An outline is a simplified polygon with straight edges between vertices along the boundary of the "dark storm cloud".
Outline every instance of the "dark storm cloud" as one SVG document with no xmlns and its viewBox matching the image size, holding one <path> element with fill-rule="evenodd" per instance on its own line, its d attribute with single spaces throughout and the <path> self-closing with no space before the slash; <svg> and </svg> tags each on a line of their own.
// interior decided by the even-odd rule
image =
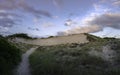
<svg viewBox="0 0 120 75">
<path fill-rule="evenodd" d="M 106 27 L 110 27 L 118 29 L 120 29 L 120 13 L 107 13 L 96 17 L 92 20 L 87 23 L 91 25 L 95 25 L 102 26 L 103 28 Z"/>
<path fill-rule="evenodd" d="M 28 27 L 29 30 L 33 30 L 38 31 L 40 30 L 38 28 L 34 28 Z"/>
</svg>

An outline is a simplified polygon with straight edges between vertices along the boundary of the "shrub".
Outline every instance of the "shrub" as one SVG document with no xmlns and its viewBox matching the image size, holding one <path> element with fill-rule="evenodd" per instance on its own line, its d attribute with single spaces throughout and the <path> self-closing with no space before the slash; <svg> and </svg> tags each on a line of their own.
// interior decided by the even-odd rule
<svg viewBox="0 0 120 75">
<path fill-rule="evenodd" d="M 102 38 L 95 36 L 87 33 L 83 33 L 87 36 L 87 39 L 91 42 L 95 41 L 102 40 Z"/>
<path fill-rule="evenodd" d="M 7 38 L 15 38 L 15 37 L 28 39 L 35 39 L 31 37 L 30 38 L 27 34 L 21 33 L 17 34 L 15 34 L 7 36 Z"/>
</svg>

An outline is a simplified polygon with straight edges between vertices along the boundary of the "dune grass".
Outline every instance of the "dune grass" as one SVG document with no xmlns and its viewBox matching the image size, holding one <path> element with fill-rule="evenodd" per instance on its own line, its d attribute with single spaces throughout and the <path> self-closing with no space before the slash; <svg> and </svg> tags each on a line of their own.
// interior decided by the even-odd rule
<svg viewBox="0 0 120 75">
<path fill-rule="evenodd" d="M 107 67 L 108 67 L 107 62 L 98 57 L 94 57 L 87 54 L 88 50 L 82 50 L 79 48 L 75 48 L 71 49 L 65 46 L 54 46 L 56 47 L 52 46 L 54 47 L 39 47 L 36 52 L 33 53 L 30 57 L 30 59 L 32 75 L 41 75 L 39 74 L 46 75 L 98 75 L 96 74 L 100 75 L 104 75 L 105 71 L 103 69 Z"/>
<path fill-rule="evenodd" d="M 16 65 L 18 64 L 21 59 L 21 52 L 17 47 L 13 45 L 9 42 L 8 43 L 7 39 L 3 38 L 5 37 L 0 36 L 0 75 L 13 75 L 13 72 L 12 72 Z"/>
<path fill-rule="evenodd" d="M 22 43 L 18 42 L 20 43 L 11 42 L 13 45 L 20 49 L 22 53 L 24 53 L 35 46 L 36 45 Z"/>
</svg>

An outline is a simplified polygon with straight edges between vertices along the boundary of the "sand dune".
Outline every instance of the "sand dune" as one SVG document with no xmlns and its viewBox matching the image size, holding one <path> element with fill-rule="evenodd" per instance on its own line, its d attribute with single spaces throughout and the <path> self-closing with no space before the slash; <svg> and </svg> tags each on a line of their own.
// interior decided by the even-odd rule
<svg viewBox="0 0 120 75">
<path fill-rule="evenodd" d="M 74 34 L 76 35 L 62 36 L 54 37 L 50 38 L 40 39 L 42 38 L 33 40 L 28 40 L 20 38 L 15 38 L 14 41 L 19 42 L 30 44 L 43 46 L 56 45 L 61 44 L 74 43 L 85 43 L 89 41 L 86 39 L 87 36 L 83 34 Z"/>
</svg>

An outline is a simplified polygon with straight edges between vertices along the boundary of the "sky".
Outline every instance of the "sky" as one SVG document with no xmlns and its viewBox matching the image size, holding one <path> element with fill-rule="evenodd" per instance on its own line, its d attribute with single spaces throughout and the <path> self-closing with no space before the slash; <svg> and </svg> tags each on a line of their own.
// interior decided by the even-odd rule
<svg viewBox="0 0 120 75">
<path fill-rule="evenodd" d="M 55 36 L 67 35 L 72 34 L 86 33 L 90 33 L 98 36 L 105 37 L 111 36 L 112 37 L 120 37 L 120 0 L 0 0 L 0 34 L 5 35 L 13 34 L 18 33 L 26 33 L 31 36 L 36 37 Z"/>
</svg>

